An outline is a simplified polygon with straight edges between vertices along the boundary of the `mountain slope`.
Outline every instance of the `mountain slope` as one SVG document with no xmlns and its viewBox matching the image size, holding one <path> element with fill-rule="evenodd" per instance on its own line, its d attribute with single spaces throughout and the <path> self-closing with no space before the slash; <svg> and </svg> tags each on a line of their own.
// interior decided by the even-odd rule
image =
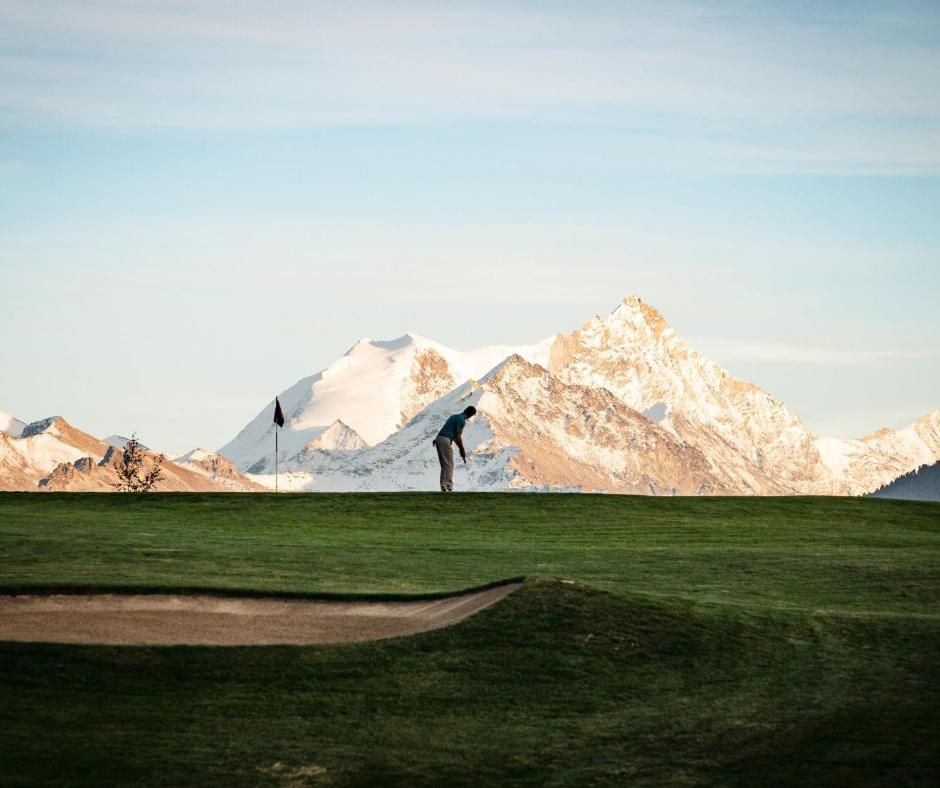
<svg viewBox="0 0 940 788">
<path fill-rule="evenodd" d="M 70 463 L 61 463 L 47 476 L 38 482 L 37 488 L 44 491 L 88 492 L 115 492 L 119 481 L 118 470 L 123 454 L 123 449 L 109 446 L 101 460 L 96 462 L 92 457 L 84 457 Z M 230 492 L 233 488 L 229 485 L 211 478 L 205 471 L 195 471 L 189 467 L 164 460 L 161 466 L 162 474 L 153 489 L 158 492 Z M 146 473 L 152 468 L 158 455 L 144 450 L 142 471 Z M 258 489 L 252 485 L 250 489 Z"/>
<path fill-rule="evenodd" d="M 940 462 L 936 462 L 931 465 L 918 468 L 896 479 L 890 483 L 869 494 L 873 497 L 908 500 L 917 500 L 940 501 Z"/>
<path fill-rule="evenodd" d="M 457 468 L 458 488 L 480 490 L 541 490 L 562 489 L 649 494 L 695 494 L 729 492 L 733 488 L 712 472 L 705 457 L 695 447 L 685 444 L 605 390 L 562 383 L 543 368 L 514 354 L 478 382 L 470 381 L 428 406 L 402 429 L 374 447 L 340 457 L 335 454 L 321 457 L 312 465 L 306 452 L 288 466 L 304 489 L 357 490 L 433 489 L 437 486 L 438 464 L 431 441 L 448 415 L 472 404 L 479 410 L 463 435 L 470 457 L 467 465 Z"/>
<path fill-rule="evenodd" d="M 916 468 L 936 462 L 940 457 L 940 408 L 907 427 L 899 430 L 882 429 L 863 438 L 855 440 L 843 440 L 827 438 L 818 438 L 816 444 L 824 461 L 843 482 L 842 492 L 855 495 L 869 493 L 889 483 Z"/>
<path fill-rule="evenodd" d="M 172 458 L 172 463 L 187 470 L 206 477 L 232 491 L 239 492 L 251 492 L 264 491 L 263 487 L 253 482 L 239 472 L 232 462 L 221 455 L 198 448 L 184 454 Z"/>
<path fill-rule="evenodd" d="M 416 335 L 407 334 L 393 341 L 361 340 L 340 359 L 323 371 L 302 379 L 278 395 L 286 420 L 278 438 L 281 457 L 289 458 L 303 450 L 307 444 L 339 420 L 357 433 L 367 444 L 374 445 L 405 425 L 420 410 L 468 379 L 479 377 L 514 351 L 507 347 L 487 347 L 467 352 L 456 351 Z M 239 469 L 257 473 L 273 471 L 274 432 L 273 421 L 274 402 L 272 401 L 232 440 L 217 452 L 232 460 Z M 547 342 L 520 350 L 534 360 L 547 355 Z"/>
<path fill-rule="evenodd" d="M 792 492 L 807 492 L 808 479 L 826 488 L 832 480 L 813 445 L 815 436 L 791 410 L 754 384 L 736 379 L 719 366 L 689 349 L 658 311 L 635 296 L 625 299 L 605 320 L 597 316 L 569 335 L 559 336 L 551 351 L 548 369 L 563 380 L 584 385 L 605 387 L 634 409 L 656 415 L 664 428 L 698 445 L 717 467 L 732 468 L 741 476 L 764 474 Z"/>
<path fill-rule="evenodd" d="M 606 319 L 596 317 L 571 334 L 558 337 L 551 350 L 548 369 L 567 382 L 607 388 L 628 405 L 657 419 L 664 428 L 697 447 L 708 457 L 714 471 L 722 470 L 741 479 L 740 492 L 820 494 L 862 494 L 917 466 L 940 458 L 940 410 L 901 431 L 884 430 L 853 442 L 818 437 L 788 407 L 756 385 L 733 377 L 718 365 L 689 350 L 659 312 L 635 296 L 625 299 Z M 776 491 L 757 482 L 762 477 L 772 480 Z"/>
<path fill-rule="evenodd" d="M 314 450 L 327 452 L 340 451 L 357 451 L 368 447 L 368 445 L 356 431 L 338 419 L 332 425 L 312 439 L 305 445 L 305 450 Z"/>
<path fill-rule="evenodd" d="M 52 417 L 25 425 L 19 437 L 13 437 L 5 433 L 0 433 L 0 489 L 7 490 L 35 489 L 39 481 L 51 473 L 62 463 L 68 464 L 87 456 L 99 461 L 106 453 L 108 446 L 92 436 L 77 429 L 60 417 Z"/>
<path fill-rule="evenodd" d="M 0 490 L 41 491 L 114 491 L 118 478 L 116 468 L 123 451 L 76 428 L 61 417 L 55 416 L 25 425 L 18 438 L 0 431 Z M 210 478 L 207 472 L 164 462 L 164 477 L 155 488 L 161 491 L 199 491 L 225 492 L 240 486 L 253 490 L 261 489 L 238 474 L 235 483 Z M 145 449 L 144 454 L 145 469 L 151 467 L 157 455 Z"/>
</svg>

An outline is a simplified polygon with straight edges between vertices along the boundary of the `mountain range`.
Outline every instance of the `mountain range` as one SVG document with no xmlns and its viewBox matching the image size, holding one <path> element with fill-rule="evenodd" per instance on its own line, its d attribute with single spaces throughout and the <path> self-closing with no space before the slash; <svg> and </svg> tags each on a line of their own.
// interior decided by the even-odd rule
<svg viewBox="0 0 940 788">
<path fill-rule="evenodd" d="M 756 385 L 738 379 L 686 346 L 657 310 L 636 296 L 625 299 L 606 317 L 595 316 L 574 331 L 525 346 L 490 346 L 466 353 L 410 333 L 391 341 L 361 340 L 331 366 L 294 384 L 278 395 L 287 422 L 279 434 L 279 487 L 294 490 L 435 490 L 438 467 L 431 441 L 446 417 L 472 403 L 479 411 L 464 433 L 469 463 L 457 469 L 457 487 L 475 490 L 566 490 L 645 494 L 857 495 L 870 493 L 917 468 L 940 460 L 940 408 L 902 430 L 881 429 L 853 441 L 815 435 L 787 406 Z M 103 469 L 108 450 L 121 451 L 119 435 L 100 442 L 58 419 L 28 425 L 0 413 L 0 487 L 12 489 L 88 489 L 107 482 Z M 201 449 L 173 458 L 175 479 L 165 481 L 165 489 L 257 490 L 274 487 L 273 399 L 229 442 L 214 453 Z"/>
<path fill-rule="evenodd" d="M 318 490 L 435 489 L 436 461 L 429 443 L 447 414 L 473 403 L 480 411 L 464 435 L 470 454 L 464 485 L 472 489 L 570 489 L 649 494 L 865 494 L 940 456 L 940 408 L 898 432 L 884 429 L 853 441 L 815 435 L 787 406 L 757 386 L 738 379 L 686 346 L 658 311 L 636 296 L 625 299 L 606 317 L 596 316 L 570 334 L 556 334 L 534 345 L 493 347 L 462 353 L 410 333 L 388 343 L 363 339 L 326 370 L 301 380 L 279 395 L 287 422 L 280 433 L 282 480 L 291 489 Z M 273 468 L 273 399 L 244 430 L 218 451 L 259 483 L 270 485 Z"/>
<path fill-rule="evenodd" d="M 0 490 L 81 491 L 114 491 L 118 482 L 117 470 L 127 439 L 111 435 L 105 442 L 76 428 L 58 416 L 27 424 L 0 413 L 0 425 L 16 425 L 10 430 L 0 430 Z M 157 491 L 196 492 L 258 491 L 264 488 L 246 479 L 226 458 L 197 450 L 162 463 L 163 475 L 156 485 Z M 144 470 L 149 470 L 157 459 L 155 452 L 144 449 Z"/>
</svg>

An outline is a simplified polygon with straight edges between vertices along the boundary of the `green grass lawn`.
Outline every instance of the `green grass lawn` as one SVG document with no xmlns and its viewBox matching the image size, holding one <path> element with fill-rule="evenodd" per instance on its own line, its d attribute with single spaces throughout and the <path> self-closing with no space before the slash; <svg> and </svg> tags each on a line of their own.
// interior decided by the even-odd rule
<svg viewBox="0 0 940 788">
<path fill-rule="evenodd" d="M 458 589 L 516 575 L 538 578 L 503 602 L 454 627 L 414 637 L 356 646 L 223 648 L 113 648 L 0 643 L 0 784 L 254 785 L 709 784 L 936 785 L 940 758 L 940 504 L 851 499 L 651 498 L 559 495 L 108 495 L 0 494 L 0 587 L 212 588 L 301 593 L 422 593 Z"/>
</svg>

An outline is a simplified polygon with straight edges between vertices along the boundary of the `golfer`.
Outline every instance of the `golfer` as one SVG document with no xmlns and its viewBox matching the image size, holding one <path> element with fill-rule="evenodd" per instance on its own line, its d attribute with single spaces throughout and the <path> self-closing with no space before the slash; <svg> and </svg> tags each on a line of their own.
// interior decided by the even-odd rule
<svg viewBox="0 0 940 788">
<path fill-rule="evenodd" d="M 453 481 L 454 461 L 452 443 L 457 444 L 462 460 L 466 465 L 466 454 L 462 439 L 462 433 L 468 419 L 472 418 L 476 413 L 475 407 L 469 406 L 461 413 L 451 415 L 447 420 L 433 442 L 436 449 L 441 468 L 440 475 L 440 486 L 442 492 L 453 492 Z"/>
</svg>

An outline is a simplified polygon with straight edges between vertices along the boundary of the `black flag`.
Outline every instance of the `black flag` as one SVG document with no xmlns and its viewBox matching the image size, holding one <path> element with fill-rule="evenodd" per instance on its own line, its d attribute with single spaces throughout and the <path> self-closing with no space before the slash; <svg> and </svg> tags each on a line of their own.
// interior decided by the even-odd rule
<svg viewBox="0 0 940 788">
<path fill-rule="evenodd" d="M 280 427 L 284 427 L 285 419 L 278 399 L 276 396 L 275 402 L 274 423 Z"/>
</svg>

